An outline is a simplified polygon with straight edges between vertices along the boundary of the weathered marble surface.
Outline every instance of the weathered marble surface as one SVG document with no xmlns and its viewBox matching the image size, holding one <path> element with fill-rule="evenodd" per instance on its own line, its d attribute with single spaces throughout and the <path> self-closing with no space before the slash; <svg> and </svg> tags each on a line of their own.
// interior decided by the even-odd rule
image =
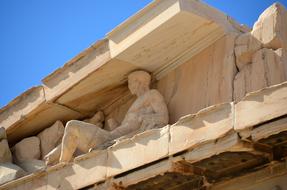
<svg viewBox="0 0 287 190">
<path fill-rule="evenodd" d="M 234 81 L 234 100 L 237 101 L 241 100 L 246 94 L 272 85 L 278 84 L 287 80 L 287 58 L 286 54 L 287 50 L 287 10 L 281 5 L 279 3 L 275 3 L 264 11 L 260 16 L 258 20 L 254 25 L 253 30 L 249 33 L 245 33 L 241 35 L 236 39 L 235 48 L 236 63 L 239 70 Z"/>
<path fill-rule="evenodd" d="M 280 4 L 275 4 L 264 12 L 254 26 L 252 31 L 241 34 L 235 33 L 229 33 L 175 69 L 171 71 L 158 81 L 155 86 L 158 90 L 149 90 L 150 77 L 143 73 L 133 79 L 131 74 L 129 78 L 129 87 L 132 93 L 137 95 L 135 103 L 131 97 L 126 95 L 126 101 L 122 103 L 105 118 L 103 112 L 99 112 L 91 118 L 82 121 L 72 120 L 66 124 L 65 133 L 63 124 L 59 121 L 36 136 L 24 139 L 13 147 L 14 158 L 19 166 L 29 173 L 37 171 L 45 166 L 39 158 L 47 158 L 54 161 L 59 160 L 66 162 L 71 160 L 74 152 L 78 149 L 85 153 L 103 143 L 127 135 L 134 135 L 134 132 L 142 131 L 164 125 L 168 123 L 168 117 L 167 108 L 164 102 L 164 97 L 167 102 L 170 112 L 171 124 L 186 114 L 194 113 L 208 106 L 224 102 L 239 101 L 248 93 L 279 83 L 287 79 L 286 43 L 287 39 L 287 11 Z M 235 123 L 235 128 L 240 134 L 242 130 L 251 128 L 254 124 L 263 121 L 262 117 L 270 119 L 281 115 L 273 115 L 269 113 L 271 109 L 282 113 L 282 106 L 273 104 L 272 108 L 257 102 L 249 103 L 250 96 L 236 106 L 236 111 L 245 117 L 237 118 L 236 122 L 233 121 L 233 104 L 225 104 L 221 110 L 216 108 L 213 115 L 204 116 L 208 112 L 212 112 L 212 109 L 203 111 L 195 115 L 190 115 L 182 120 L 193 123 L 181 125 L 180 122 L 172 126 L 168 126 L 158 136 L 158 131 L 149 132 L 139 138 L 138 136 L 115 145 L 108 152 L 104 152 L 100 164 L 106 164 L 105 158 L 112 168 L 103 170 L 99 179 L 103 179 L 107 175 L 113 176 L 123 171 L 119 164 L 127 170 L 157 159 L 197 145 L 208 140 L 212 141 L 229 133 Z M 12 162 L 11 155 L 5 134 L 0 131 L 0 162 Z M 22 170 L 9 163 L 9 166 L 5 173 L 1 173 L 4 179 L 15 179 Z M 263 111 L 256 113 L 260 121 L 256 120 L 245 110 L 254 110 L 259 105 L 263 107 Z M 126 159 L 125 148 L 130 148 L 131 143 L 134 147 L 133 151 L 138 153 L 135 157 Z M 62 182 L 58 174 L 52 174 L 48 177 L 57 184 Z M 35 97 L 39 92 L 39 104 L 43 104 L 43 89 L 38 88 Z M 59 100 L 77 105 L 77 101 L 69 101 L 69 95 Z M 265 103 L 273 102 L 274 97 L 267 94 Z M 73 166 L 77 170 L 85 172 L 89 169 L 79 166 Z M 286 104 L 284 98 L 275 100 L 279 104 Z M 52 105 L 63 110 L 69 109 L 56 105 Z M 213 127 L 218 125 L 218 131 L 214 132 Z M 16 115 L 20 116 L 21 105 Z M 169 140 L 178 143 L 169 145 Z M 149 144 L 149 148 L 142 146 L 142 144 Z M 64 174 L 74 171 L 72 169 L 64 172 Z M 219 122 L 215 116 L 223 118 Z M 77 118 L 83 116 L 76 112 Z M 108 106 L 107 110 L 115 108 Z M 147 153 L 153 155 L 145 157 Z M 200 136 L 203 132 L 207 135 Z M 151 141 L 158 138 L 157 142 Z M 149 140 L 144 138 L 150 136 Z M 94 180 L 88 177 L 89 181 Z M 51 123 L 57 121 L 53 119 Z M 76 177 L 72 179 L 77 181 Z M 97 172 L 96 168 L 93 172 Z"/>
<path fill-rule="evenodd" d="M 253 36 L 248 32 L 243 34 L 242 34 L 237 37 L 235 43 L 235 48 L 236 64 L 240 72 L 246 64 L 251 64 L 252 62 L 252 58 L 254 53 L 262 47 L 262 43 L 259 41 Z"/>
<path fill-rule="evenodd" d="M 185 63 L 171 71 L 157 82 L 157 88 L 164 97 L 168 107 L 170 119 L 170 123 L 175 123 L 179 118 L 189 114 L 198 112 L 200 110 L 209 106 L 226 102 L 231 102 L 233 99 L 233 80 L 236 74 L 236 69 L 234 53 L 235 40 L 237 35 L 235 34 L 228 34 L 189 60 Z"/>
<path fill-rule="evenodd" d="M 102 122 L 103 117 L 98 117 L 95 124 L 74 120 L 70 121 L 66 124 L 65 131 L 62 142 L 62 145 L 57 147 L 57 150 L 53 150 L 53 152 L 46 157 L 47 163 L 55 160 L 59 154 L 59 149 L 61 149 L 60 162 L 69 162 L 72 158 L 72 157 L 77 148 L 83 152 L 88 152 L 92 148 L 96 147 L 104 143 L 118 138 L 127 135 L 135 134 L 136 132 L 164 126 L 168 124 L 168 111 L 163 98 L 157 90 L 150 90 L 151 75 L 143 71 L 136 71 L 128 75 L 128 86 L 131 93 L 137 96 L 137 98 L 127 112 L 122 123 L 118 126 L 113 126 L 114 130 L 110 131 L 103 130 L 101 125 L 96 124 Z M 117 125 L 111 118 L 109 121 L 110 125 Z"/>
</svg>

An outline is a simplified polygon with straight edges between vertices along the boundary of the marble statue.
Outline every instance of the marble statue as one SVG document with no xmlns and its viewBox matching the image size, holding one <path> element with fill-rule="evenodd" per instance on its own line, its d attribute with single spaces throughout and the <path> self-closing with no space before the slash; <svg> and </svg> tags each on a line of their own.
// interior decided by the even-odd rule
<svg viewBox="0 0 287 190">
<path fill-rule="evenodd" d="M 102 127 L 101 120 L 102 122 L 101 112 L 99 112 L 98 120 L 94 121 L 93 124 L 82 121 L 74 120 L 69 121 L 66 125 L 62 143 L 45 157 L 47 164 L 59 157 L 59 162 L 69 162 L 72 158 L 74 152 L 78 149 L 83 152 L 88 152 L 90 149 L 123 136 L 132 134 L 149 129 L 162 127 L 168 124 L 168 110 L 163 97 L 156 89 L 150 89 L 151 75 L 144 71 L 135 71 L 128 76 L 128 87 L 131 93 L 137 96 L 137 98 L 128 110 L 122 122 L 119 126 L 113 126 L 114 130 L 108 131 L 101 128 Z M 117 125 L 117 123 L 111 119 L 107 122 L 110 124 Z"/>
</svg>

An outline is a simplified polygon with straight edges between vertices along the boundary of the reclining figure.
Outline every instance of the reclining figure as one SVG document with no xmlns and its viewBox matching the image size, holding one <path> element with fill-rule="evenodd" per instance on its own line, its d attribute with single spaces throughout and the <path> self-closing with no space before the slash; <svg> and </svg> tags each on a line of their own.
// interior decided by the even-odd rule
<svg viewBox="0 0 287 190">
<path fill-rule="evenodd" d="M 150 89 L 151 76 L 146 71 L 135 71 L 128 76 L 128 86 L 131 93 L 137 96 L 137 98 L 127 112 L 121 124 L 111 131 L 104 130 L 96 124 L 91 124 L 83 121 L 73 120 L 67 122 L 61 145 L 60 145 L 48 154 L 45 158 L 48 163 L 58 158 L 60 162 L 69 162 L 72 158 L 72 157 L 77 148 L 83 152 L 87 152 L 91 149 L 120 137 L 127 135 L 135 134 L 140 131 L 155 128 L 162 127 L 168 124 L 168 111 L 163 97 L 156 89 Z"/>
</svg>

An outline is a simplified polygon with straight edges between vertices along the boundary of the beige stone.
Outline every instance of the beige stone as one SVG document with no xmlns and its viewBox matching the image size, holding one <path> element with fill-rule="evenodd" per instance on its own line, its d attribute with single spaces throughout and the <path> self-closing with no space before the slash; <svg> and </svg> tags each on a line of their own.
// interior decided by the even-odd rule
<svg viewBox="0 0 287 190">
<path fill-rule="evenodd" d="M 236 76 L 234 80 L 234 100 L 237 102 L 241 100 L 247 93 L 255 91 L 286 81 L 285 66 L 282 57 L 280 57 L 280 49 L 276 51 L 270 49 L 264 48 L 257 51 L 253 56 L 252 60 L 252 64 L 246 65 Z"/>
<path fill-rule="evenodd" d="M 110 132 L 102 129 L 96 125 L 80 121 L 73 120 L 68 122 L 66 126 L 64 135 L 61 148 L 60 162 L 66 162 L 70 161 L 77 148 L 83 152 L 88 152 L 90 148 L 94 148 L 108 141 L 110 141 L 126 135 L 131 135 L 139 131 L 155 128 L 162 127 L 168 124 L 168 111 L 164 100 L 161 94 L 156 89 L 150 90 L 151 75 L 144 71 L 135 71 L 128 75 L 128 86 L 131 93 L 137 96 L 136 100 L 129 109 L 122 123 L 115 129 Z M 49 156 L 55 158 L 54 154 L 59 154 L 57 149 L 53 154 L 49 154 Z M 48 157 L 45 158 L 48 160 L 55 160 Z"/>
<path fill-rule="evenodd" d="M 280 48 L 275 51 L 276 53 L 279 57 L 283 65 L 284 69 L 285 80 L 287 80 L 287 48 L 283 49 L 284 48 Z"/>
<path fill-rule="evenodd" d="M 40 141 L 38 137 L 34 136 L 34 137 L 25 138 L 14 146 L 13 149 L 13 154 L 16 161 L 17 162 L 21 162 L 27 160 L 40 159 L 41 154 L 40 149 Z"/>
<path fill-rule="evenodd" d="M 247 64 L 251 64 L 253 54 L 262 47 L 262 46 L 261 42 L 260 42 L 249 33 L 245 33 L 238 36 L 235 42 L 235 48 L 236 64 L 239 70 L 241 71 L 243 67 Z"/>
<path fill-rule="evenodd" d="M 224 14 L 198 1 L 174 0 L 155 1 L 152 6 L 147 7 L 138 14 L 129 19 L 125 24 L 117 27 L 107 35 L 110 47 L 111 57 L 139 66 L 144 69 L 151 71 L 161 72 L 161 75 L 175 65 L 186 62 L 178 59 L 184 57 L 183 55 L 188 51 L 192 57 L 205 48 L 206 48 L 222 37 L 227 33 L 237 31 L 234 26 Z M 192 25 L 188 24 L 192 21 Z"/>
<path fill-rule="evenodd" d="M 0 141 L 0 163 L 11 162 L 12 162 L 12 155 L 10 150 L 9 147 L 7 139 L 3 139 L 1 140 Z"/>
<path fill-rule="evenodd" d="M 56 121 L 52 126 L 46 129 L 37 135 L 37 137 L 40 139 L 41 155 L 43 159 L 46 154 L 47 154 L 59 144 L 60 144 L 64 133 L 64 127 L 61 121 Z"/>
<path fill-rule="evenodd" d="M 40 170 L 45 168 L 46 166 L 45 162 L 41 160 L 26 160 L 19 163 L 18 162 L 18 166 L 19 166 L 25 171 L 28 173 L 33 173 Z"/>
<path fill-rule="evenodd" d="M 279 56 L 273 50 L 264 48 L 256 52 L 253 57 L 252 71 L 251 74 L 251 85 L 252 91 L 258 90 L 268 86 L 274 85 L 286 81 L 285 77 L 284 66 Z"/>
<path fill-rule="evenodd" d="M 0 127 L 0 140 L 4 139 L 8 139 L 7 138 L 6 132 L 4 127 Z"/>
<path fill-rule="evenodd" d="M 96 125 L 100 125 L 105 119 L 104 113 L 100 111 L 98 112 L 92 117 L 84 120 L 84 122 L 90 123 Z M 103 127 L 102 125 L 101 129 Z"/>
<path fill-rule="evenodd" d="M 43 160 L 45 161 L 46 165 L 53 165 L 59 162 L 59 160 L 61 153 L 61 144 L 60 144 L 52 150 L 46 155 L 44 156 Z"/>
<path fill-rule="evenodd" d="M 170 131 L 169 154 L 171 155 L 187 149 L 190 149 L 197 145 L 218 139 L 224 136 L 228 133 L 233 129 L 233 116 L 234 110 L 233 103 L 227 103 L 219 105 L 212 106 L 202 110 L 194 115 L 189 115 L 182 118 L 175 124 L 170 127 Z"/>
<path fill-rule="evenodd" d="M 256 38 L 263 43 L 265 47 L 273 49 L 283 48 L 281 47 L 287 48 L 287 12 L 285 8 L 280 4 L 278 3 L 274 3 L 274 4 L 264 11 L 260 16 L 258 20 L 254 25 L 251 34 Z"/>
<path fill-rule="evenodd" d="M 107 177 L 114 176 L 121 173 L 138 167 L 168 156 L 169 146 L 169 126 L 159 129 L 154 129 L 146 131 L 135 136 L 129 139 L 125 139 L 119 142 L 108 149 L 107 173 Z M 127 156 L 127 149 L 130 154 Z"/>
<path fill-rule="evenodd" d="M 202 109 L 212 105 L 233 101 L 233 80 L 237 71 L 236 68 L 234 54 L 234 43 L 236 35 L 227 35 L 216 42 L 180 66 L 171 71 L 157 82 L 157 88 L 164 97 L 168 107 L 170 119 L 170 123 L 175 123 L 179 118 L 189 114 L 195 113 Z"/>
<path fill-rule="evenodd" d="M 68 165 L 63 168 L 58 168 L 60 169 L 54 168 L 50 168 L 47 179 L 48 184 L 47 189 L 58 189 L 69 190 L 80 189 L 93 184 L 96 182 L 103 181 L 106 177 L 107 169 L 106 165 L 107 161 L 107 157 L 108 155 L 106 150 L 102 151 L 95 151 L 82 156 L 82 157 L 76 159 L 73 165 Z"/>
<path fill-rule="evenodd" d="M 251 84 L 251 69 L 252 65 L 251 64 L 247 64 L 242 70 L 236 74 L 234 81 L 234 101 L 238 102 L 239 101 L 247 94 L 245 93 L 252 91 Z"/>
<path fill-rule="evenodd" d="M 11 163 L 0 163 L 0 185 L 1 185 L 10 181 L 14 180 L 23 176 L 26 175 L 26 172 L 16 165 L 15 165 Z"/>
<path fill-rule="evenodd" d="M 283 81 L 282 66 L 285 49 L 262 49 L 249 34 L 244 34 L 236 38 L 238 32 L 232 33 L 234 27 L 241 31 L 245 29 L 234 23 L 225 15 L 196 0 L 156 0 L 145 9 L 110 33 L 101 48 L 93 46 L 44 80 L 45 85 L 44 89 L 40 88 L 33 93 L 19 98 L 20 102 L 0 111 L 0 120 L 4 122 L 9 129 L 8 137 L 15 139 L 35 134 L 60 119 L 63 123 L 67 122 L 64 139 L 61 144 L 54 148 L 60 141 L 59 129 L 51 132 L 57 138 L 49 138 L 52 127 L 38 135 L 42 144 L 41 134 L 46 135 L 48 140 L 54 140 L 51 146 L 51 152 L 46 155 L 47 159 L 67 162 L 73 158 L 75 148 L 80 149 L 85 153 L 90 149 L 89 153 L 75 158 L 73 163 L 62 163 L 37 172 L 41 167 L 42 161 L 32 159 L 20 161 L 19 165 L 34 174 L 13 182 L 4 188 L 13 190 L 48 189 L 89 189 L 97 186 L 109 184 L 122 187 L 108 187 L 102 189 L 133 189 L 124 186 L 128 184 L 141 183 L 150 178 L 177 173 L 191 175 L 174 178 L 176 182 L 183 179 L 187 186 L 191 188 L 194 175 L 204 177 L 203 188 L 210 189 L 217 185 L 218 180 L 209 180 L 209 174 L 216 178 L 220 178 L 220 182 L 228 180 L 234 175 L 246 175 L 238 171 L 230 176 L 221 177 L 221 172 L 226 173 L 233 169 L 237 171 L 245 165 L 252 167 L 267 153 L 253 150 L 252 140 L 276 134 L 285 130 L 286 126 L 281 123 L 266 126 L 269 121 L 286 115 L 286 91 L 279 87 L 269 91 L 263 90 L 253 99 L 249 93 L 245 99 L 245 94 Z M 146 69 L 156 77 L 157 90 L 150 90 L 144 83 L 151 79 L 143 72 L 140 76 L 148 80 L 129 82 L 129 88 L 137 97 L 134 102 L 127 90 L 126 79 L 129 72 L 139 68 Z M 232 152 L 256 153 L 252 160 L 238 159 L 238 165 L 233 165 L 233 161 L 221 155 Z M 242 141 L 241 129 L 257 127 L 249 141 Z M 174 164 L 184 161 L 190 171 L 174 171 Z M 89 148 L 97 148 L 105 141 L 116 143 L 102 151 L 93 151 Z M 197 168 L 196 163 L 203 162 L 214 157 L 216 162 L 206 162 L 211 166 L 206 169 Z M 171 123 L 178 121 L 175 125 L 158 128 L 168 123 L 168 114 L 164 98 L 169 104 Z M 96 115 L 86 120 L 78 121 L 91 116 L 96 110 L 103 110 L 106 118 Z M 225 102 L 232 102 L 234 98 L 239 101 L 235 113 L 233 103 L 214 105 Z M 267 172 L 269 177 L 281 168 L 270 168 Z M 265 172 L 256 174 L 261 184 Z M 104 131 L 102 123 L 105 118 L 106 127 L 110 131 Z M 223 167 L 213 172 L 208 169 Z M 240 72 L 237 74 L 235 58 Z M 217 159 L 224 164 L 216 165 Z M 259 186 L 267 189 L 273 186 Z M 123 95 L 129 100 L 122 101 Z M 260 132 L 260 127 L 267 129 Z M 265 126 L 257 126 L 263 122 Z M 237 189 L 229 185 L 230 189 Z"/>
<path fill-rule="evenodd" d="M 135 100 L 137 98 L 134 96 L 132 96 L 128 89 L 126 89 L 126 93 L 122 95 L 119 99 L 108 106 L 102 111 L 104 111 L 106 116 L 105 120 L 105 124 L 104 129 L 110 131 L 111 131 L 117 127 L 123 120 L 128 110 Z"/>
<path fill-rule="evenodd" d="M 5 128 L 1 127 L 0 128 L 0 163 L 11 162 L 12 162 L 12 156 L 9 146 L 7 139 L 7 135 L 6 134 Z"/>
<path fill-rule="evenodd" d="M 236 131 L 240 131 L 251 128 L 256 125 L 263 123 L 287 114 L 287 108 L 286 110 L 287 101 L 286 97 L 287 91 L 287 82 L 277 85 L 252 93 L 248 95 L 242 100 L 235 105 L 235 119 L 234 128 Z"/>
<path fill-rule="evenodd" d="M 119 96 L 126 92 L 126 88 L 120 88 L 126 83 L 126 74 L 137 69 L 145 69 L 159 77 L 163 77 L 167 72 L 184 63 L 192 57 L 211 45 L 219 39 L 230 32 L 240 32 L 234 21 L 231 23 L 229 18 L 223 13 L 198 1 L 174 0 L 160 0 L 152 3 L 130 19 L 107 35 L 104 40 L 100 40 L 69 61 L 62 67 L 43 79 L 43 85 L 23 94 L 5 108 L 1 110 L 0 119 L 0 124 L 7 128 L 10 143 L 15 143 L 25 136 L 26 137 L 30 136 L 53 124 L 57 119 L 66 122 L 72 119 L 82 119 L 90 115 L 96 110 L 102 110 L 112 101 L 117 100 Z"/>
</svg>

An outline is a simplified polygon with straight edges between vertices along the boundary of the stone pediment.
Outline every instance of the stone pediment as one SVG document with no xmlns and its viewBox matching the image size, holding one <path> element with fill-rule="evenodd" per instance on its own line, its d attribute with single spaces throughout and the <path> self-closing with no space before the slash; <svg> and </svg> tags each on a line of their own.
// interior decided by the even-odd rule
<svg viewBox="0 0 287 190">
<path fill-rule="evenodd" d="M 27 91 L 0 110 L 0 125 L 4 126 L 8 136 L 8 141 L 4 129 L 0 128 L 0 151 L 2 156 L 0 166 L 0 189 L 176 189 L 246 189 L 279 189 L 286 186 L 286 175 L 287 137 L 286 118 L 287 92 L 286 31 L 287 11 L 282 5 L 275 3 L 263 12 L 251 31 L 235 22 L 222 13 L 196 0 L 157 0 L 152 3 L 107 34 L 106 38 L 94 44 L 43 80 L 43 84 Z M 128 134 L 119 132 L 130 127 L 141 129 Z M 143 71 L 130 73 L 139 69 L 148 71 L 155 77 L 150 90 L 151 75 Z M 130 95 L 129 90 L 138 96 L 136 100 Z"/>
<path fill-rule="evenodd" d="M 33 189 L 37 190 L 46 189 L 104 189 L 160 189 L 165 187 L 181 190 L 188 184 L 193 189 L 210 186 L 214 189 L 244 189 L 255 184 L 267 183 L 268 187 L 275 184 L 267 181 L 272 177 L 281 176 L 277 184 L 286 185 L 286 180 L 280 180 L 286 177 L 286 136 L 287 130 L 286 126 L 287 82 L 267 88 L 249 94 L 241 101 L 237 103 L 231 102 L 212 106 L 199 111 L 198 113 L 185 116 L 173 125 L 168 125 L 162 128 L 149 130 L 129 138 L 119 140 L 116 144 L 102 150 L 95 150 L 87 154 L 77 157 L 72 163 L 66 164 L 62 163 L 37 171 L 32 174 L 4 184 L 0 188 L 5 189 Z M 252 117 L 246 117 L 252 109 Z"/>
<path fill-rule="evenodd" d="M 0 125 L 6 128 L 9 141 L 14 142 L 24 137 L 32 135 L 51 125 L 57 120 L 67 121 L 71 119 L 80 119 L 89 116 L 96 110 L 105 108 L 118 100 L 120 96 L 126 98 L 130 96 L 125 85 L 127 73 L 137 69 L 144 69 L 154 74 L 155 78 L 160 78 L 164 76 L 171 70 L 190 59 L 225 35 L 231 33 L 239 33 L 243 28 L 223 13 L 198 1 L 192 0 L 157 0 L 149 5 L 107 34 L 106 38 L 92 45 L 63 66 L 42 80 L 42 85 L 31 89 L 19 96 L 0 111 Z"/>
</svg>

